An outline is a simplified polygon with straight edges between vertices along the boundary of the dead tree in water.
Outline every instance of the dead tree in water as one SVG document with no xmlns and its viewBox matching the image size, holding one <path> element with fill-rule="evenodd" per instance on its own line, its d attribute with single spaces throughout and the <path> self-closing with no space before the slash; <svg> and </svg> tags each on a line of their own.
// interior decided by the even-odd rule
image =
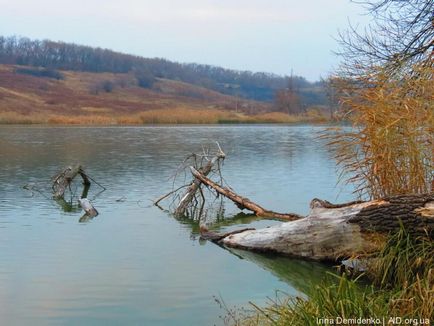
<svg viewBox="0 0 434 326">
<path fill-rule="evenodd" d="M 90 182 L 88 177 L 85 173 L 81 165 L 75 164 L 77 165 L 69 166 L 67 167 L 55 176 L 54 176 L 52 180 L 53 182 L 52 186 L 53 192 L 53 196 L 56 200 L 64 197 L 64 194 L 67 189 L 70 188 L 71 183 L 76 176 L 80 175 L 83 180 L 83 184 L 86 186 L 90 186 Z"/>
<path fill-rule="evenodd" d="M 199 189 L 200 192 L 201 180 L 195 177 L 185 192 L 177 206 L 175 210 L 175 215 L 180 216 L 184 215 L 191 203 L 195 197 Z M 212 171 L 215 170 L 219 171 L 220 167 L 220 161 L 225 159 L 225 153 L 221 149 L 219 145 L 218 150 L 211 159 L 209 156 L 209 153 L 204 152 L 203 159 L 205 159 L 205 165 L 201 165 L 200 169 L 202 174 L 206 176 Z"/>
<path fill-rule="evenodd" d="M 223 186 L 221 171 L 221 164 L 226 156 L 217 142 L 218 149 L 215 154 L 210 154 L 210 150 L 204 150 L 204 154 L 192 154 L 183 161 L 182 170 L 189 170 L 193 177 L 191 182 L 176 189 L 161 197 L 153 203 L 157 206 L 162 200 L 174 195 L 173 201 L 180 200 L 174 206 L 173 212 L 175 216 L 192 216 L 199 215 L 199 219 L 203 212 L 203 208 L 205 203 L 205 197 L 203 189 L 207 189 L 212 190 L 216 198 L 222 195 L 232 200 L 241 210 L 246 209 L 253 212 L 258 216 L 286 220 L 295 220 L 303 217 L 292 213 L 279 213 L 266 209 L 246 198 L 239 196 L 229 188 Z M 220 178 L 220 183 L 213 182 L 206 176 L 210 174 L 217 174 Z M 178 192 L 187 186 L 187 190 L 182 195 Z M 188 165 L 191 161 L 195 164 Z M 210 187 L 210 182 L 213 185 Z"/>
<path fill-rule="evenodd" d="M 209 231 L 205 226 L 201 226 L 202 237 L 226 246 L 261 252 L 271 252 L 296 257 L 317 260 L 332 260 L 376 251 L 383 242 L 388 233 L 399 229 L 402 224 L 411 233 L 417 236 L 423 236 L 434 237 L 434 193 L 391 197 L 366 202 L 358 201 L 342 204 L 332 204 L 326 200 L 313 199 L 311 203 L 311 212 L 306 216 L 290 213 L 277 213 L 267 209 L 236 193 L 231 189 L 213 181 L 193 165 L 189 167 L 194 179 L 190 185 L 197 185 L 195 189 L 209 188 L 217 194 L 230 199 L 238 208 L 249 210 L 262 217 L 290 221 L 278 225 L 262 229 L 243 229 L 221 234 Z"/>
<path fill-rule="evenodd" d="M 162 196 L 153 203 L 158 207 L 160 202 L 167 198 L 172 197 L 172 204 L 173 212 L 176 217 L 188 216 L 199 220 L 204 210 L 205 202 L 205 195 L 203 192 L 203 188 L 202 181 L 194 176 L 192 180 L 189 184 L 185 184 L 170 192 Z M 220 168 L 226 156 L 218 143 L 217 144 L 217 150 L 213 153 L 209 148 L 203 149 L 203 152 L 199 154 L 193 153 L 187 156 L 182 163 L 175 174 L 173 179 L 176 179 L 181 172 L 185 172 L 191 166 L 193 166 L 200 171 L 201 174 L 206 176 L 212 174 L 216 174 L 221 175 Z M 181 193 L 181 190 L 186 188 L 186 190 Z"/>
<path fill-rule="evenodd" d="M 24 185 L 23 188 L 32 192 L 32 193 L 37 192 L 49 200 L 54 199 L 62 208 L 65 212 L 73 212 L 78 211 L 80 206 L 86 213 L 81 217 L 79 221 L 82 222 L 88 221 L 99 214 L 98 212 L 94 207 L 90 200 L 87 198 L 90 186 L 91 186 L 91 180 L 102 189 L 95 197 L 107 189 L 104 187 L 88 175 L 80 164 L 74 164 L 76 165 L 71 165 L 65 168 L 54 176 L 49 184 L 47 182 L 31 183 Z M 81 195 L 78 199 L 79 205 L 73 203 L 74 193 L 76 192 L 71 190 L 71 186 L 74 180 L 79 175 L 83 182 L 83 189 Z M 71 198 L 65 201 L 65 194 L 68 189 L 71 196 Z M 50 198 L 47 194 L 50 190 L 51 187 L 52 197 Z"/>
<path fill-rule="evenodd" d="M 70 188 L 72 182 L 76 176 L 80 175 L 83 181 L 84 189 L 81 197 L 78 201 L 80 205 L 85 212 L 85 215 L 79 220 L 81 221 L 88 220 L 98 215 L 98 211 L 94 207 L 87 197 L 87 195 L 90 185 L 91 185 L 90 178 L 84 171 L 83 167 L 78 164 L 69 166 L 52 178 L 52 182 L 53 198 L 57 200 L 63 200 L 66 190 Z"/>
</svg>

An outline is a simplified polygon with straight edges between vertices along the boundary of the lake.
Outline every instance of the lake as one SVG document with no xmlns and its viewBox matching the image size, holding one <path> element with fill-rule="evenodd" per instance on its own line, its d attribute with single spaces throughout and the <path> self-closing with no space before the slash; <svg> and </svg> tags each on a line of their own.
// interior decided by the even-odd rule
<svg viewBox="0 0 434 326">
<path fill-rule="evenodd" d="M 169 179 L 187 154 L 201 151 L 203 145 L 214 145 L 215 141 L 219 142 L 227 156 L 223 168 L 224 177 L 234 190 L 267 208 L 277 211 L 307 214 L 311 198 L 317 197 L 334 202 L 351 200 L 350 190 L 336 186 L 337 174 L 334 160 L 316 134 L 325 127 L 317 126 L 276 126 L 248 125 L 242 126 L 70 127 L 22 126 L 0 126 L 0 325 L 82 324 L 87 325 L 221 325 L 224 312 L 214 299 L 221 298 L 228 307 L 249 307 L 248 300 L 262 305 L 276 296 L 276 290 L 292 295 L 302 295 L 310 285 L 320 282 L 324 272 L 331 268 L 320 264 L 279 257 L 271 257 L 235 250 L 228 250 L 199 239 L 196 222 L 175 219 L 167 212 L 152 205 L 152 201 L 171 190 L 172 184 Z M 79 220 L 83 213 L 74 202 L 81 191 L 80 183 L 72 185 L 73 207 L 51 199 L 50 180 L 62 167 L 80 162 L 91 177 L 106 188 L 103 193 L 95 183 L 91 186 L 89 196 L 101 215 L 84 223 Z M 248 226 L 263 227 L 281 222 L 260 220 L 244 215 L 230 202 L 225 202 L 223 214 L 214 228 L 221 230 Z M 32 183 L 33 191 L 22 188 Z"/>
</svg>

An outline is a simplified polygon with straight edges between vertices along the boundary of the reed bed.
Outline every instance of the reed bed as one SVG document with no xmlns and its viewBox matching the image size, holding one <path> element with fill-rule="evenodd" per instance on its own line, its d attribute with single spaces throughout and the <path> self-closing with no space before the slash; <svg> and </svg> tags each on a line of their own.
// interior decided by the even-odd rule
<svg viewBox="0 0 434 326">
<path fill-rule="evenodd" d="M 36 114 L 28 115 L 22 114 L 15 112 L 5 111 L 7 112 L 0 112 L 0 124 L 42 124 L 47 123 L 47 119 L 45 115 L 41 114 Z"/>
<path fill-rule="evenodd" d="M 329 144 L 334 151 L 338 163 L 342 169 L 342 180 L 355 184 L 358 197 L 379 198 L 391 195 L 432 192 L 433 169 L 434 101 L 433 102 L 434 85 L 432 81 L 433 71 L 431 67 L 416 68 L 411 76 L 403 76 L 398 80 L 392 80 L 380 71 L 374 78 L 357 80 L 357 85 L 364 85 L 359 88 L 354 88 L 354 83 L 348 86 L 353 88 L 350 96 L 342 97 L 342 102 L 348 117 L 353 123 L 353 132 L 337 132 L 328 136 Z"/>
<path fill-rule="evenodd" d="M 231 111 L 215 109 L 207 109 L 185 108 L 175 108 L 150 110 L 132 114 L 117 114 L 108 110 L 102 109 L 86 108 L 76 115 L 68 114 L 69 115 L 55 114 L 50 112 L 45 114 L 41 113 L 35 113 L 26 115 L 14 112 L 0 112 L 0 124 L 49 124 L 72 125 L 136 125 L 159 124 L 226 124 L 231 123 L 235 124 L 244 123 L 282 123 L 286 124 L 297 123 L 321 123 L 326 121 L 325 115 L 318 111 L 309 111 L 303 115 L 289 115 L 279 112 L 270 112 L 252 115 Z"/>
</svg>

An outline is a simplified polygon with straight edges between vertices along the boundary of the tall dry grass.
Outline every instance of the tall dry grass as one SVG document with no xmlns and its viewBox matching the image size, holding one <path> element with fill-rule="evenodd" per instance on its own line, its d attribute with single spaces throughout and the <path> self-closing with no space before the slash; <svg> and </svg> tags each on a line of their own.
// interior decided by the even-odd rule
<svg viewBox="0 0 434 326">
<path fill-rule="evenodd" d="M 186 108 L 179 108 L 175 109 L 169 109 L 153 110 L 144 112 L 139 115 L 140 119 L 143 124 L 187 124 L 191 123 L 196 124 L 207 124 L 218 123 L 220 119 L 222 119 L 227 116 L 231 116 L 231 114 L 227 112 L 222 111 L 213 109 L 201 110 Z"/>
<path fill-rule="evenodd" d="M 79 114 L 61 114 L 49 112 L 45 114 L 41 113 L 34 113 L 27 115 L 14 112 L 0 112 L 0 124 L 50 124 L 73 125 L 132 125 L 155 124 L 205 124 L 246 123 L 300 123 L 304 122 L 309 123 L 318 123 L 325 122 L 326 118 L 324 114 L 317 110 L 312 110 L 303 115 L 290 115 L 279 112 L 272 112 L 250 115 L 224 110 L 206 108 L 206 109 L 182 107 L 151 110 L 130 114 L 118 114 L 113 110 L 109 108 L 104 108 L 84 107 Z"/>
<path fill-rule="evenodd" d="M 369 76 L 369 80 L 365 79 L 358 80 L 356 84 L 364 86 L 353 90 L 352 94 L 342 99 L 343 106 L 348 110 L 347 115 L 353 123 L 353 131 L 335 133 L 329 143 L 335 152 L 338 162 L 342 168 L 344 179 L 356 185 L 356 190 L 360 196 L 366 195 L 370 198 L 377 198 L 393 195 L 408 193 L 422 193 L 432 191 L 433 169 L 433 145 L 434 117 L 433 96 L 434 92 L 433 73 L 433 67 L 415 67 L 411 76 L 400 76 L 400 80 L 392 80 L 380 71 L 375 77 Z"/>
<path fill-rule="evenodd" d="M 15 112 L 10 111 L 6 111 L 4 112 L 0 112 L 0 124 L 40 124 L 47 123 L 47 119 L 45 115 L 41 114 L 36 114 L 28 115 L 22 114 Z"/>
</svg>

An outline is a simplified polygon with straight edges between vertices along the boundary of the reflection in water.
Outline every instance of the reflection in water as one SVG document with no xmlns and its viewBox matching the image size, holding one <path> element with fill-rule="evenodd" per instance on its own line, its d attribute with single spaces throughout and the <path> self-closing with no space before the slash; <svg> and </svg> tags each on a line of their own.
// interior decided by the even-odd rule
<svg viewBox="0 0 434 326">
<path fill-rule="evenodd" d="M 287 258 L 279 256 L 267 255 L 260 254 L 238 249 L 230 248 L 226 247 L 227 250 L 238 257 L 252 262 L 275 275 L 280 279 L 290 284 L 293 288 L 302 293 L 308 293 L 311 286 L 319 283 L 324 280 L 326 273 L 332 271 L 332 270 L 323 264 Z"/>
<path fill-rule="evenodd" d="M 80 212 L 82 209 L 79 203 L 78 204 L 78 199 L 74 194 L 75 193 L 70 192 L 69 197 L 67 202 L 64 197 L 65 196 L 58 198 L 53 198 L 54 201 L 60 206 L 63 211 L 67 213 L 71 213 Z M 91 184 L 85 184 L 84 183 L 82 192 L 80 197 L 79 198 L 87 198 Z"/>
<path fill-rule="evenodd" d="M 222 228 L 232 226 L 232 225 L 249 224 L 256 221 L 264 220 L 264 218 L 263 217 L 259 217 L 256 215 L 252 213 L 244 213 L 243 211 L 236 214 L 231 217 L 226 217 L 223 215 L 216 218 L 214 222 L 210 226 L 210 230 L 220 231 Z"/>
<path fill-rule="evenodd" d="M 217 214 L 210 215 L 209 211 L 204 219 L 207 221 L 207 224 L 208 229 L 214 231 L 222 233 L 228 231 L 228 227 L 235 226 L 229 229 L 231 230 L 240 228 L 240 225 L 248 225 L 254 222 L 258 221 L 272 221 L 270 220 L 266 220 L 262 217 L 259 217 L 254 214 L 241 212 L 231 216 L 228 216 Z M 200 235 L 200 221 L 186 217 L 176 217 L 171 214 L 167 211 L 166 212 L 175 218 L 181 223 L 190 227 L 192 232 L 192 237 L 195 238 Z M 221 208 L 220 214 L 222 211 L 224 214 L 224 208 Z M 219 207 L 224 207 L 224 205 L 219 205 Z"/>
<path fill-rule="evenodd" d="M 171 190 L 171 184 L 167 181 L 186 154 L 200 151 L 203 145 L 219 142 L 227 155 L 223 174 L 235 191 L 273 210 L 307 214 L 309 200 L 314 197 L 337 201 L 335 165 L 321 142 L 314 137 L 322 127 L 300 126 L 217 126 L 145 127 L 32 127 L 0 126 L 0 324 L 78 324 L 95 325 L 118 324 L 163 325 L 210 325 L 218 323 L 219 309 L 212 296 L 222 296 L 228 305 L 245 305 L 250 300 L 260 304 L 277 289 L 293 294 L 305 290 L 308 282 L 317 282 L 322 267 L 312 263 L 257 256 L 250 253 L 237 253 L 242 259 L 209 242 L 200 244 L 197 240 L 198 225 L 185 220 L 177 221 L 151 204 L 153 199 Z M 108 189 L 98 197 L 99 187 L 90 187 L 87 195 L 103 217 L 79 224 L 82 211 L 75 211 L 75 201 L 61 205 L 39 193 L 21 189 L 24 184 L 42 184 L 61 167 L 73 162 L 80 162 L 91 176 Z M 231 203 L 226 203 L 215 216 L 212 227 L 223 230 L 242 227 L 265 227 L 281 222 L 260 220 L 242 213 Z M 81 196 L 82 185 L 71 187 L 76 198 Z M 347 190 L 338 200 L 345 201 L 351 199 Z"/>
<path fill-rule="evenodd" d="M 331 271 L 329 267 L 320 263 L 289 258 L 271 254 L 262 254 L 221 245 L 220 247 L 240 259 L 244 259 L 254 263 L 264 269 L 270 272 L 281 280 L 292 285 L 292 287 L 301 293 L 307 293 L 311 286 L 317 284 L 323 280 L 326 273 Z M 251 225 L 255 222 L 261 221 L 265 222 L 263 218 L 259 217 L 254 214 L 247 214 L 242 212 L 230 217 L 218 216 L 214 219 L 213 230 L 223 233 L 228 230 L 241 229 L 240 225 Z M 186 218 L 179 221 L 190 226 L 192 230 L 191 239 L 197 239 L 202 246 L 208 242 L 200 237 L 199 222 Z"/>
<path fill-rule="evenodd" d="M 96 215 L 90 215 L 92 214 L 85 213 L 81 218 L 80 216 L 79 223 L 86 223 L 94 219 Z"/>
<path fill-rule="evenodd" d="M 86 176 L 85 182 L 81 183 L 83 188 L 80 197 L 76 196 L 76 191 L 72 191 L 71 186 L 73 187 L 76 182 L 72 181 L 64 193 L 61 197 L 52 195 L 50 198 L 51 193 L 49 191 L 47 186 L 31 184 L 27 184 L 22 188 L 28 190 L 33 194 L 35 192 L 39 194 L 48 200 L 53 201 L 60 207 L 63 212 L 68 213 L 75 213 L 83 211 L 83 206 L 80 202 L 81 199 L 87 199 L 91 185 Z M 84 223 L 88 222 L 98 215 L 98 213 L 95 209 L 94 212 L 87 212 L 82 216 L 80 217 L 79 222 Z M 100 195 L 107 189 L 92 179 L 101 189 L 99 192 L 94 195 L 93 199 L 97 198 Z M 67 195 L 68 200 L 64 199 Z M 77 186 L 74 188 L 77 189 Z"/>
<path fill-rule="evenodd" d="M 57 199 L 53 199 L 60 207 L 61 208 L 63 212 L 70 213 L 74 213 L 79 212 L 82 210 L 80 205 L 75 201 L 73 201 L 73 199 L 67 201 L 63 198 L 59 198 Z"/>
</svg>

